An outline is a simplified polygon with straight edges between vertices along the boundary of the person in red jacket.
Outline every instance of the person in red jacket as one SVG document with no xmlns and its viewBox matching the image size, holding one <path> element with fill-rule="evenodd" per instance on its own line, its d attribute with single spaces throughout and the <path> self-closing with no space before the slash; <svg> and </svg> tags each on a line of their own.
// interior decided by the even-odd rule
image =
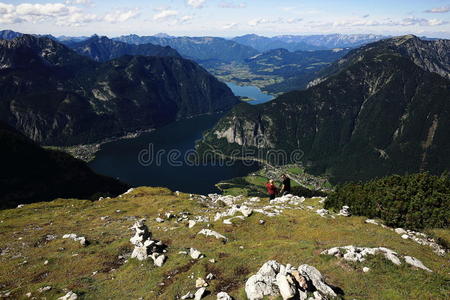
<svg viewBox="0 0 450 300">
<path fill-rule="evenodd" d="M 275 198 L 278 192 L 278 190 L 272 179 L 270 179 L 266 184 L 267 191 L 269 195 L 270 199 L 271 200 Z"/>
</svg>

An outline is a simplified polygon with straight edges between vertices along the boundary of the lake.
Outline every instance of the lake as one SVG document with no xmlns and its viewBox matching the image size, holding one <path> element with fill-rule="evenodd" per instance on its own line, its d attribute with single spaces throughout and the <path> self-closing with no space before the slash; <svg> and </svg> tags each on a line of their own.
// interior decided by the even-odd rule
<svg viewBox="0 0 450 300">
<path fill-rule="evenodd" d="M 89 164 L 92 169 L 98 173 L 116 178 L 133 186 L 158 186 L 167 187 L 174 191 L 177 190 L 188 193 L 206 194 L 219 191 L 213 186 L 222 180 L 244 176 L 258 169 L 258 165 L 246 166 L 241 162 L 235 162 L 230 166 L 214 166 L 210 164 L 199 166 L 191 166 L 183 159 L 186 153 L 191 153 L 194 148 L 195 142 L 201 138 L 203 132 L 213 127 L 221 115 L 216 114 L 202 116 L 173 123 L 152 132 L 143 134 L 137 138 L 119 140 L 102 145 L 94 160 Z"/>
<path fill-rule="evenodd" d="M 240 86 L 231 82 L 225 82 L 228 86 L 233 92 L 236 96 L 248 97 L 256 100 L 252 101 L 247 102 L 254 105 L 264 103 L 274 99 L 275 98 L 271 95 L 266 94 L 261 91 L 258 87 L 249 85 L 250 86 Z"/>
</svg>

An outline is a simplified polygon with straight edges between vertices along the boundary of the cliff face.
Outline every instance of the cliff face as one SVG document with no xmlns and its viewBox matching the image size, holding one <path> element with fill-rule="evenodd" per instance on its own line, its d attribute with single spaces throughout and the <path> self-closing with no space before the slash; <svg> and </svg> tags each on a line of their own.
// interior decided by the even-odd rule
<svg viewBox="0 0 450 300">
<path fill-rule="evenodd" d="M 66 145 L 93 142 L 103 138 L 119 135 L 135 130 L 156 127 L 184 117 L 227 110 L 239 102 L 228 87 L 217 80 L 206 71 L 195 63 L 178 57 L 160 57 L 126 56 L 103 63 L 98 63 L 76 53 L 61 44 L 46 38 L 37 38 L 27 35 L 10 41 L 0 41 L 0 120 L 5 121 L 39 143 L 54 145 Z"/>
<path fill-rule="evenodd" d="M 0 209 L 14 207 L 19 204 L 42 201 L 51 201 L 58 197 L 65 198 L 89 198 L 97 199 L 101 195 L 117 195 L 127 190 L 128 186 L 114 179 L 95 174 L 84 162 L 78 160 L 63 152 L 43 149 L 23 135 L 4 123 L 0 121 L 0 142 L 2 146 L 0 150 L 0 162 L 2 166 L 2 171 L 0 175 Z"/>
<path fill-rule="evenodd" d="M 307 90 L 288 93 L 271 102 L 256 106 L 241 104 L 234 109 L 209 132 L 199 146 L 214 146 L 228 151 L 242 145 L 253 147 L 258 146 L 267 149 L 282 149 L 290 151 L 298 149 L 304 152 L 303 162 L 308 165 L 313 173 L 327 173 L 336 181 L 367 179 L 388 174 L 429 170 L 436 173 L 450 169 L 450 160 L 447 154 L 450 149 L 450 143 L 447 137 L 450 136 L 450 81 L 440 75 L 430 72 L 419 66 L 410 58 L 390 53 L 372 45 L 368 51 L 367 47 L 344 58 L 346 63 L 321 83 Z M 433 61 L 432 65 L 438 65 L 439 60 Z"/>
</svg>

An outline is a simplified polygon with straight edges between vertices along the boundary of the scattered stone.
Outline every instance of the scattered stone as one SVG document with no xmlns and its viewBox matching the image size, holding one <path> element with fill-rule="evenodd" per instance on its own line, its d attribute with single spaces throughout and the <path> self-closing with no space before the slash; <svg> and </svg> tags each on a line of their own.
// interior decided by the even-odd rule
<svg viewBox="0 0 450 300">
<path fill-rule="evenodd" d="M 428 268 L 419 260 L 413 257 L 409 256 L 405 256 L 404 258 L 406 263 L 418 268 L 422 269 L 428 272 L 432 272 L 432 270 Z"/>
<path fill-rule="evenodd" d="M 23 204 L 20 204 L 16 207 L 18 208 L 22 208 L 26 205 Z"/>
<path fill-rule="evenodd" d="M 230 296 L 225 292 L 221 292 L 217 294 L 217 300 L 233 300 L 231 296 Z"/>
<path fill-rule="evenodd" d="M 131 258 L 135 258 L 141 261 L 148 259 L 149 257 L 153 259 L 155 266 L 161 267 L 164 263 L 166 261 L 167 257 L 163 254 L 166 247 L 161 241 L 152 240 L 152 235 L 148 228 L 145 224 L 145 219 L 141 219 L 136 222 L 132 227 L 135 231 L 135 235 L 129 240 L 135 247 L 131 255 Z"/>
<path fill-rule="evenodd" d="M 196 288 L 207 287 L 208 285 L 208 283 L 202 278 L 197 278 L 196 282 L 195 284 Z"/>
<path fill-rule="evenodd" d="M 102 216 L 100 219 L 103 221 L 105 221 L 109 219 L 111 217 L 107 216 Z"/>
<path fill-rule="evenodd" d="M 198 250 L 194 248 L 190 248 L 190 250 L 189 254 L 191 257 L 191 258 L 195 259 L 199 259 L 203 257 L 203 254 Z"/>
<path fill-rule="evenodd" d="M 376 220 L 372 219 L 369 219 L 365 220 L 365 223 L 376 225 L 380 225 L 379 224 Z"/>
<path fill-rule="evenodd" d="M 206 236 L 212 236 L 216 238 L 217 239 L 222 239 L 225 243 L 228 239 L 224 236 L 215 231 L 208 229 L 202 229 L 201 231 L 196 234 L 202 234 Z"/>
<path fill-rule="evenodd" d="M 227 219 L 224 220 L 223 223 L 229 225 L 233 225 L 233 222 L 231 222 L 235 219 L 236 219 L 244 220 L 246 218 L 243 216 L 238 216 L 234 217 Z"/>
<path fill-rule="evenodd" d="M 266 224 L 265 223 L 265 221 L 261 219 L 260 221 L 259 219 L 259 224 L 262 225 Z"/>
<path fill-rule="evenodd" d="M 160 267 L 165 263 L 166 259 L 167 259 L 165 255 L 159 255 L 155 260 L 154 258 L 154 262 L 155 266 Z"/>
<path fill-rule="evenodd" d="M 320 215 L 322 217 L 327 217 L 329 215 L 329 211 L 326 209 L 323 208 L 321 209 L 316 210 L 316 213 Z"/>
<path fill-rule="evenodd" d="M 114 212 L 119 213 L 123 212 L 119 209 L 118 209 Z"/>
<path fill-rule="evenodd" d="M 176 196 L 179 196 L 180 195 L 180 191 L 175 191 Z"/>
<path fill-rule="evenodd" d="M 32 294 L 33 293 L 29 292 L 26 294 L 24 295 L 28 298 L 31 298 Z"/>
<path fill-rule="evenodd" d="M 76 300 L 78 297 L 79 296 L 75 293 L 71 291 L 70 290 L 67 294 L 57 299 L 60 300 Z"/>
<path fill-rule="evenodd" d="M 401 237 L 401 238 L 406 240 L 409 239 L 409 235 L 407 234 L 403 234 Z"/>
<path fill-rule="evenodd" d="M 63 235 L 63 239 L 71 239 L 78 242 L 83 246 L 87 246 L 89 243 L 86 239 L 85 237 L 79 237 L 75 234 L 71 233 L 73 234 L 67 234 Z"/>
<path fill-rule="evenodd" d="M 366 267 L 362 267 L 364 268 L 362 269 L 364 273 L 366 273 L 370 271 L 370 268 Z"/>
<path fill-rule="evenodd" d="M 192 220 L 189 220 L 188 224 L 188 228 L 192 228 L 196 225 L 196 221 Z"/>
<path fill-rule="evenodd" d="M 154 220 L 158 223 L 163 223 L 164 221 L 165 220 L 159 217 L 158 217 Z"/>
<path fill-rule="evenodd" d="M 44 262 L 44 265 L 48 265 L 49 263 L 48 259 L 47 261 L 46 259 Z"/>
<path fill-rule="evenodd" d="M 400 235 L 407 234 L 407 231 L 402 228 L 396 228 L 394 231 L 398 234 Z"/>
<path fill-rule="evenodd" d="M 188 292 L 188 293 L 184 295 L 179 299 L 183 300 L 188 299 L 192 299 L 194 298 L 194 294 L 190 292 Z"/>
<path fill-rule="evenodd" d="M 201 288 L 197 290 L 194 296 L 194 298 L 195 300 L 199 300 L 202 299 L 206 292 L 206 288 L 205 287 L 201 287 Z"/>
<path fill-rule="evenodd" d="M 42 287 L 38 289 L 38 292 L 41 293 L 46 292 L 52 289 L 52 287 L 50 286 L 44 286 L 46 287 Z"/>
<path fill-rule="evenodd" d="M 349 206 L 343 206 L 339 213 L 339 215 L 346 217 L 347 217 L 351 216 L 351 214 L 349 210 Z"/>
<path fill-rule="evenodd" d="M 401 261 L 398 254 L 392 250 L 384 247 L 372 248 L 349 246 L 343 247 L 336 247 L 326 250 L 321 253 L 323 255 L 330 255 L 338 257 L 342 257 L 344 260 L 356 262 L 362 262 L 366 260 L 366 256 L 369 255 L 383 254 L 385 258 L 389 260 L 396 265 L 401 265 Z M 412 265 L 417 267 L 431 272 L 431 270 L 423 265 L 419 260 L 409 256 L 404 257 L 405 262 Z"/>
<path fill-rule="evenodd" d="M 206 280 L 210 280 L 209 281 L 214 279 L 216 277 L 211 273 L 210 273 L 206 276 Z"/>
<path fill-rule="evenodd" d="M 216 264 L 216 260 L 214 259 L 210 259 L 209 262 L 214 264 L 215 262 Z"/>
<path fill-rule="evenodd" d="M 281 295 L 283 299 L 291 299 L 295 298 L 303 299 L 307 299 L 307 291 L 313 292 L 317 292 L 318 299 L 324 299 L 327 297 L 335 297 L 337 296 L 333 289 L 325 283 L 321 273 L 313 267 L 308 265 L 303 265 L 299 266 L 298 270 L 289 265 L 284 266 L 275 261 L 268 261 L 262 266 L 258 272 L 247 280 L 245 287 L 247 298 L 251 300 L 258 300 L 262 299 L 266 296 L 276 296 Z"/>
</svg>

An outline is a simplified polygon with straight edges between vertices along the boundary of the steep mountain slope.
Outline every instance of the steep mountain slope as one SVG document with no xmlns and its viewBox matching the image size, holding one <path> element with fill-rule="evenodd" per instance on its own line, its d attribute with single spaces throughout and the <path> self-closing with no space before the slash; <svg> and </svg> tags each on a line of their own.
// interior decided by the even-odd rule
<svg viewBox="0 0 450 300">
<path fill-rule="evenodd" d="M 53 40 L 25 35 L 11 41 L 0 41 L 0 120 L 5 121 L 39 143 L 57 145 L 67 145 L 93 142 L 103 138 L 121 135 L 131 131 L 157 127 L 180 118 L 201 114 L 227 110 L 239 102 L 228 87 L 216 79 L 194 62 L 175 57 L 160 57 L 126 56 L 104 63 L 98 63 L 78 54 Z"/>
<path fill-rule="evenodd" d="M 259 36 L 254 34 L 250 34 L 233 38 L 232 40 L 244 45 L 252 47 L 262 52 L 279 48 L 283 48 L 292 51 L 326 50 L 327 49 L 339 48 L 356 47 L 385 38 L 385 36 L 368 34 L 340 34 L 318 35 L 283 35 L 270 37 Z"/>
<path fill-rule="evenodd" d="M 49 201 L 59 197 L 70 198 L 92 198 L 97 199 L 101 195 L 117 195 L 126 191 L 127 186 L 117 180 L 96 174 L 83 162 L 74 158 L 63 152 L 43 149 L 11 127 L 0 121 L 0 162 L 2 169 L 0 176 L 0 209 L 17 206 L 19 204 L 42 201 Z"/>
<path fill-rule="evenodd" d="M 134 45 L 112 40 L 104 36 L 100 37 L 96 35 L 88 39 L 73 43 L 66 43 L 67 46 L 82 55 L 88 56 L 97 61 L 103 62 L 126 55 L 160 56 L 181 57 L 177 51 L 167 46 L 163 47 L 158 45 L 148 44 Z"/>
<path fill-rule="evenodd" d="M 236 43 L 237 42 L 216 37 L 173 37 L 147 36 L 127 35 L 129 36 L 123 36 L 113 39 L 131 44 L 146 44 L 150 43 L 155 45 L 168 46 L 176 50 L 183 56 L 187 58 L 192 59 L 198 62 L 217 61 L 229 62 L 236 61 L 240 61 L 258 54 L 258 51 L 250 47 Z"/>
<path fill-rule="evenodd" d="M 330 175 L 334 181 L 361 180 L 394 173 L 415 172 L 421 170 L 429 170 L 436 174 L 450 169 L 450 139 L 450 80 L 426 70 L 429 65 L 434 66 L 439 65 L 438 60 L 425 64 L 424 69 L 415 64 L 412 56 L 402 55 L 402 46 L 398 43 L 410 37 L 402 37 L 370 45 L 347 55 L 342 61 L 341 68 L 335 69 L 333 75 L 308 90 L 288 93 L 271 102 L 256 106 L 244 104 L 239 105 L 220 121 L 215 128 L 209 131 L 199 147 L 201 152 L 211 147 L 228 152 L 243 145 L 251 147 L 260 146 L 270 149 L 282 149 L 288 151 L 299 149 L 304 153 L 302 160 L 310 172 Z M 448 45 L 449 41 L 437 41 L 425 51 L 428 57 L 435 57 L 436 44 Z M 388 49 L 397 49 L 397 51 L 387 51 L 385 45 L 389 45 Z M 264 144 L 258 144 L 261 136 Z"/>
<path fill-rule="evenodd" d="M 418 66 L 427 71 L 436 73 L 446 78 L 450 79 L 450 44 L 449 40 L 424 40 L 412 35 L 406 35 L 366 45 L 358 49 L 353 50 L 346 56 L 329 67 L 319 72 L 319 77 L 312 85 L 323 80 L 332 75 L 338 72 L 342 69 L 352 64 L 356 61 L 362 59 L 365 53 L 374 52 L 390 54 L 404 57 L 411 60 Z"/>
</svg>

